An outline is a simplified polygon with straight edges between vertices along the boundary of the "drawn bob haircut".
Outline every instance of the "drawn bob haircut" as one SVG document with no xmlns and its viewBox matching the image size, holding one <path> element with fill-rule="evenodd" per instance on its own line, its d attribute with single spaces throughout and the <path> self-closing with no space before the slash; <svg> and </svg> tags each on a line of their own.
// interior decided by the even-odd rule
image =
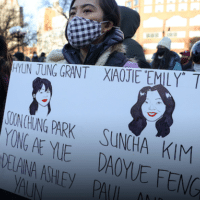
<svg viewBox="0 0 200 200">
<path fill-rule="evenodd" d="M 45 89 L 46 92 L 49 88 L 49 90 L 52 97 L 52 86 L 50 81 L 46 79 L 42 79 L 38 77 L 33 81 L 32 85 L 33 89 L 32 93 L 32 97 L 35 93 L 36 96 L 36 94 L 40 89 L 41 91 L 41 89 L 44 83 Z M 29 109 L 31 115 L 35 115 L 35 114 L 38 109 L 38 101 L 37 103 L 36 98 L 33 98 L 33 101 L 30 106 Z M 49 114 L 51 110 L 50 103 L 49 101 L 48 106 L 48 114 Z"/>
<path fill-rule="evenodd" d="M 112 21 L 114 26 L 119 26 L 120 22 L 120 13 L 119 8 L 115 0 L 99 0 L 99 4 L 103 12 L 103 21 Z M 70 7 L 70 12 L 71 10 L 71 9 L 76 0 L 72 0 Z"/>
<path fill-rule="evenodd" d="M 156 136 L 159 137 L 166 137 L 170 132 L 170 127 L 173 123 L 172 114 L 174 110 L 175 106 L 175 102 L 171 94 L 170 93 L 164 86 L 160 85 L 158 85 L 151 87 L 149 86 L 145 87 L 140 90 L 138 95 L 138 99 L 136 103 L 131 109 L 131 114 L 134 119 L 133 121 L 128 124 L 129 128 L 132 132 L 134 135 L 139 136 L 147 124 L 146 119 L 143 115 L 142 112 L 141 107 L 145 101 L 146 100 L 147 92 L 150 91 L 158 91 L 159 94 L 162 100 L 166 106 L 166 109 L 161 119 L 158 120 L 155 125 L 157 130 L 158 131 Z"/>
</svg>

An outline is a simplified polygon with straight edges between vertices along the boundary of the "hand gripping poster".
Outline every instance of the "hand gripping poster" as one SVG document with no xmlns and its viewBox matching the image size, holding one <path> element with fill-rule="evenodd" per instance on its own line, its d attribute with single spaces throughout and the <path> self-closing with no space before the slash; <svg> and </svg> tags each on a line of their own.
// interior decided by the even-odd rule
<svg viewBox="0 0 200 200">
<path fill-rule="evenodd" d="M 200 102 L 200 88 L 199 73 L 191 72 L 143 69 L 77 65 L 66 65 L 51 63 L 14 62 L 12 69 L 0 138 L 0 188 L 28 199 L 37 200 L 125 200 L 200 200 L 200 195 Z"/>
</svg>

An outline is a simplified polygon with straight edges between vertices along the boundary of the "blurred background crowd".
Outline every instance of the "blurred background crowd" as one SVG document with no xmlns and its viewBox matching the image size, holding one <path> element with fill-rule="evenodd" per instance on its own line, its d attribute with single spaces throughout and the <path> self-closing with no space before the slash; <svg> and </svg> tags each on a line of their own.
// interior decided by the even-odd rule
<svg viewBox="0 0 200 200">
<path fill-rule="evenodd" d="M 1 126 L 12 66 L 13 61 L 34 62 L 43 62 L 56 61 L 51 57 L 58 57 L 57 54 L 52 56 L 52 52 L 56 49 L 62 49 L 61 58 L 64 62 L 91 65 L 99 63 L 106 66 L 123 66 L 125 62 L 132 59 L 141 68 L 147 68 L 165 70 L 169 70 L 200 71 L 200 0 L 130 0 L 124 1 L 124 6 L 120 6 L 113 12 L 120 13 L 116 18 L 116 22 L 106 24 L 103 29 L 109 32 L 95 46 L 95 54 L 87 51 L 85 57 L 81 57 L 85 52 L 77 51 L 70 42 L 68 44 L 67 37 L 66 26 L 71 15 L 70 11 L 74 3 L 77 5 L 77 1 L 65 0 L 43 1 L 43 6 L 38 10 L 37 31 L 30 31 L 30 24 L 24 21 L 24 8 L 19 6 L 18 0 L 0 0 L 0 91 L 0 129 Z M 98 51 L 103 55 L 110 46 L 116 49 L 111 55 L 106 62 L 99 62 Z M 73 54 L 80 53 L 79 57 L 72 58 L 69 52 Z M 118 44 L 123 44 L 125 48 L 119 49 Z M 106 4 L 106 1 L 101 0 L 102 4 Z M 116 4 L 115 0 L 109 1 Z M 121 29 L 112 28 L 117 26 Z M 84 3 L 84 0 L 79 1 Z M 106 46 L 107 49 L 102 49 Z"/>
</svg>

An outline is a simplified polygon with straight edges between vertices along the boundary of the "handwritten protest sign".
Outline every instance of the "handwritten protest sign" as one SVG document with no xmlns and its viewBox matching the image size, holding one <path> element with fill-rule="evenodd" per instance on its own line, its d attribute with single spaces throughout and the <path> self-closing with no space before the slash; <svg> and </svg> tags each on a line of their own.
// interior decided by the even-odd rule
<svg viewBox="0 0 200 200">
<path fill-rule="evenodd" d="M 44 63 L 14 62 L 12 70 L 0 139 L 1 168 L 0 179 L 0 188 L 30 199 L 73 199 L 134 200 L 167 200 L 176 199 L 187 200 L 192 199 L 196 200 L 200 199 L 200 156 L 199 133 L 200 128 L 199 79 L 200 74 L 191 72 L 110 67 L 94 66 L 68 65 Z"/>
</svg>

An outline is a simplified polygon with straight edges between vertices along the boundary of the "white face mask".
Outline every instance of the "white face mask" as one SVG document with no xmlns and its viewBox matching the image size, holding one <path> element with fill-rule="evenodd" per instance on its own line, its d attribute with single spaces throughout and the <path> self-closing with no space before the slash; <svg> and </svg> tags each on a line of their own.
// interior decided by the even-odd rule
<svg viewBox="0 0 200 200">
<path fill-rule="evenodd" d="M 35 57 L 38 55 L 36 54 L 32 55 Z"/>
<path fill-rule="evenodd" d="M 200 64 L 196 64 L 195 62 L 194 66 L 194 70 L 197 72 L 200 72 Z"/>
<path fill-rule="evenodd" d="M 100 22 L 88 19 L 86 19 L 82 17 L 75 16 L 68 24 L 67 31 L 67 37 L 69 42 L 71 46 L 78 49 L 89 45 L 90 44 L 102 35 L 103 35 L 102 30 L 101 24 L 107 22 L 107 21 Z"/>
</svg>

